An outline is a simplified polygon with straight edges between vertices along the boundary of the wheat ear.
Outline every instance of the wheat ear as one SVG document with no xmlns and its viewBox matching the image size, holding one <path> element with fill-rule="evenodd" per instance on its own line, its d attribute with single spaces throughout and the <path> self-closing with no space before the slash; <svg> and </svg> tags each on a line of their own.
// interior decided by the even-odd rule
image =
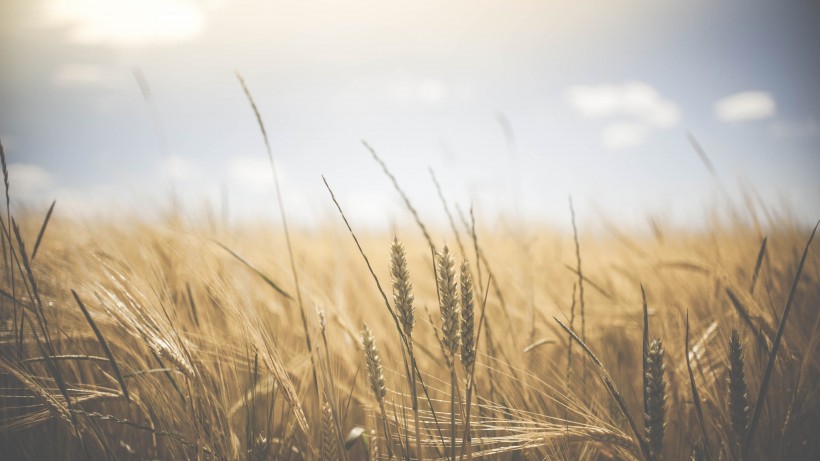
<svg viewBox="0 0 820 461">
<path fill-rule="evenodd" d="M 460 332 L 461 340 L 461 360 L 467 374 L 475 363 L 476 355 L 476 349 L 474 329 L 474 300 L 473 287 L 469 265 L 466 259 L 461 263 L 460 272 L 461 313 L 461 328 Z"/>
<path fill-rule="evenodd" d="M 665 413 L 665 402 L 666 398 L 665 391 L 666 384 L 664 380 L 664 351 L 661 339 L 654 339 L 649 346 L 646 360 L 645 419 L 645 431 L 652 461 L 659 461 L 661 457 L 665 425 L 664 419 Z"/>
<path fill-rule="evenodd" d="M 322 407 L 322 430 L 321 453 L 321 457 L 322 461 L 335 461 L 343 459 L 340 453 L 338 438 L 335 433 L 336 430 L 333 416 L 333 412 L 328 401 L 325 400 Z"/>
<path fill-rule="evenodd" d="M 394 304 L 400 320 L 404 334 L 410 339 L 415 322 L 412 288 L 409 271 L 407 267 L 405 246 L 395 236 L 391 246 L 391 270 Z"/>
<path fill-rule="evenodd" d="M 458 351 L 460 339 L 459 324 L 459 310 L 455 269 L 455 263 L 446 244 L 438 255 L 438 272 L 437 270 L 440 304 L 440 310 L 442 326 L 441 327 L 443 337 L 442 342 L 448 357 L 448 366 L 453 367 L 453 361 Z"/>
</svg>

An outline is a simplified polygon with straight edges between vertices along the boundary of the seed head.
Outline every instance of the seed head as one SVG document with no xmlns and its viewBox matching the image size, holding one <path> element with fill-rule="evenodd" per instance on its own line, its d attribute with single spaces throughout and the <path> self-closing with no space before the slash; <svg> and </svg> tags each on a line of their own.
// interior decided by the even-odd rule
<svg viewBox="0 0 820 461">
<path fill-rule="evenodd" d="M 391 247 L 391 271 L 394 303 L 399 316 L 404 334 L 410 339 L 415 322 L 414 313 L 412 286 L 409 271 L 407 267 L 406 254 L 403 244 L 395 237 Z"/>
<path fill-rule="evenodd" d="M 367 366 L 370 385 L 375 397 L 381 402 L 385 398 L 386 392 L 385 381 L 374 337 L 368 327 L 365 323 L 362 332 L 362 344 L 365 356 Z"/>
<path fill-rule="evenodd" d="M 470 270 L 468 262 L 464 260 L 461 265 L 460 270 L 461 308 L 461 361 L 468 372 L 474 364 L 476 355 L 475 349 L 474 326 L 474 305 L 473 288 Z"/>
<path fill-rule="evenodd" d="M 447 364 L 451 366 L 458 351 L 459 343 L 459 306 L 457 290 L 457 285 L 453 258 L 449 251 L 448 247 L 445 245 L 438 255 L 437 273 L 440 302 L 440 308 L 442 327 L 442 341 L 450 363 Z"/>
<path fill-rule="evenodd" d="M 647 352 L 645 402 L 645 432 L 651 455 L 653 460 L 659 460 L 662 452 L 665 424 L 664 420 L 665 412 L 665 402 L 666 398 L 665 391 L 666 384 L 664 380 L 664 351 L 661 339 L 654 339 L 650 344 Z"/>
</svg>

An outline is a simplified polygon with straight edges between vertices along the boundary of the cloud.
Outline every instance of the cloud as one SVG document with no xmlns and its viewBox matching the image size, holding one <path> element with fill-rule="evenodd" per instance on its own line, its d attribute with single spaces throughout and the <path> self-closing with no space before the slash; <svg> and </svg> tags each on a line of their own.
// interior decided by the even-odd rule
<svg viewBox="0 0 820 461">
<path fill-rule="evenodd" d="M 55 74 L 53 78 L 54 84 L 58 86 L 87 85 L 97 85 L 110 81 L 111 77 L 111 73 L 107 70 L 99 66 L 83 64 L 68 64 L 60 68 Z"/>
<path fill-rule="evenodd" d="M 624 149 L 638 146 L 644 143 L 646 137 L 650 129 L 646 124 L 633 122 L 617 122 L 609 125 L 605 127 L 602 133 L 602 143 L 605 148 L 612 150 Z"/>
<path fill-rule="evenodd" d="M 603 148 L 614 150 L 636 147 L 643 144 L 652 130 L 672 128 L 679 123 L 680 111 L 675 103 L 665 98 L 651 85 L 641 82 L 629 82 L 622 84 L 580 85 L 569 87 L 565 93 L 565 98 L 570 107 L 585 117 L 597 119 L 618 119 L 605 127 L 600 135 Z"/>
<path fill-rule="evenodd" d="M 50 0 L 44 7 L 45 17 L 49 25 L 60 27 L 68 27 L 70 41 L 82 44 L 122 45 L 129 46 L 158 44 L 188 40 L 198 34 L 204 29 L 205 17 L 203 10 L 194 2 L 187 0 L 121 0 L 117 1 L 105 0 Z"/>
<path fill-rule="evenodd" d="M 51 189 L 53 185 L 53 180 L 50 174 L 40 166 L 32 164 L 13 163 L 8 165 L 8 169 L 11 194 L 15 197 L 25 200 L 37 197 Z"/>
<path fill-rule="evenodd" d="M 775 115 L 776 109 L 776 104 L 770 93 L 763 91 L 750 91 L 731 95 L 716 102 L 714 106 L 714 112 L 716 117 L 720 120 L 726 122 L 741 122 L 765 119 Z"/>
<path fill-rule="evenodd" d="M 567 89 L 565 96 L 569 105 L 584 116 L 591 118 L 603 118 L 619 116 L 633 117 L 648 125 L 661 128 L 668 128 L 676 125 L 680 118 L 679 110 L 673 102 L 661 96 L 655 88 L 643 82 L 630 82 L 625 84 L 581 85 L 573 86 Z"/>
</svg>

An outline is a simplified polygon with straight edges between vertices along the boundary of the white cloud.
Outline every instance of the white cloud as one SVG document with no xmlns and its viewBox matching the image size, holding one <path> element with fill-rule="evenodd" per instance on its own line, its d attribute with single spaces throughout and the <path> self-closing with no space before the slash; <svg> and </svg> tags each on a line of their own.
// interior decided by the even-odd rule
<svg viewBox="0 0 820 461">
<path fill-rule="evenodd" d="M 202 9 L 194 2 L 187 0 L 52 0 L 45 4 L 45 18 L 51 26 L 69 27 L 69 38 L 76 43 L 131 46 L 182 41 L 194 37 L 204 29 L 205 17 Z"/>
<path fill-rule="evenodd" d="M 652 86 L 642 82 L 630 82 L 625 84 L 578 85 L 568 88 L 565 94 L 566 99 L 570 106 L 583 115 L 592 118 L 600 118 L 620 116 L 633 117 L 646 124 L 661 128 L 668 128 L 676 125 L 680 118 L 679 110 L 673 102 L 665 98 Z"/>
<path fill-rule="evenodd" d="M 566 102 L 580 114 L 589 118 L 605 118 L 618 120 L 604 127 L 601 136 L 602 145 L 607 149 L 614 150 L 635 147 L 643 144 L 651 131 L 657 129 L 666 129 L 676 126 L 680 119 L 680 111 L 675 103 L 665 98 L 651 85 L 641 82 L 630 82 L 622 84 L 580 85 L 569 87 L 565 93 Z"/>
<path fill-rule="evenodd" d="M 250 189 L 261 190 L 270 188 L 274 185 L 271 167 L 268 158 L 261 156 L 246 156 L 232 157 L 229 163 L 229 174 L 231 179 L 242 186 Z"/>
<path fill-rule="evenodd" d="M 193 178 L 196 173 L 196 167 L 192 161 L 188 159 L 175 155 L 171 155 L 163 160 L 161 167 L 161 172 L 164 177 L 174 180 L 185 180 Z"/>
<path fill-rule="evenodd" d="M 55 74 L 53 78 L 54 84 L 58 86 L 85 85 L 96 85 L 110 81 L 111 75 L 109 71 L 99 66 L 83 64 L 68 64 L 60 68 Z"/>
<path fill-rule="evenodd" d="M 775 114 L 776 110 L 776 104 L 770 93 L 763 91 L 750 91 L 731 95 L 720 100 L 715 103 L 714 108 L 715 116 L 719 119 L 726 122 L 740 122 L 758 120 L 769 118 Z"/>
<path fill-rule="evenodd" d="M 612 150 L 624 149 L 638 146 L 644 143 L 646 137 L 650 129 L 646 124 L 633 122 L 617 122 L 609 125 L 605 127 L 602 133 L 602 143 L 605 148 Z"/>
<path fill-rule="evenodd" d="M 32 164 L 13 163 L 8 165 L 8 169 L 10 185 L 10 192 L 14 197 L 22 199 L 30 199 L 38 196 L 49 190 L 53 184 L 53 180 L 50 174 L 40 166 Z"/>
</svg>

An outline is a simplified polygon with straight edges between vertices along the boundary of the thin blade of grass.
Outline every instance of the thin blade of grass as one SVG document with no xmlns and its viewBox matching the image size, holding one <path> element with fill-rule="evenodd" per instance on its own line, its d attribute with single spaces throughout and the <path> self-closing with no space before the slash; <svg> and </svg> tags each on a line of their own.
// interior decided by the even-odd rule
<svg viewBox="0 0 820 461">
<path fill-rule="evenodd" d="M 591 280 L 585 275 L 580 275 L 592 288 L 593 288 L 608 299 L 614 299 L 613 295 L 611 294 L 599 285 Z M 565 268 L 577 276 L 579 276 L 577 269 L 567 264 L 563 264 Z"/>
<path fill-rule="evenodd" d="M 111 364 L 116 378 L 127 401 L 130 403 L 130 397 L 125 382 L 115 359 L 111 351 L 107 342 L 91 316 L 81 300 L 75 290 L 72 289 L 71 292 L 75 300 L 79 306 L 103 349 Z"/>
<path fill-rule="evenodd" d="M 314 357 L 311 336 L 308 326 L 307 316 L 302 297 L 299 280 L 290 233 L 283 201 L 277 169 L 267 132 L 260 112 L 248 87 L 240 73 L 236 71 L 236 76 L 255 115 L 263 138 L 273 177 L 277 200 L 285 238 L 296 295 L 296 300 L 299 307 L 307 351 L 311 361 L 313 380 L 316 391 L 317 401 L 321 401 L 317 369 Z M 300 424 L 304 430 L 308 426 Z"/>
<path fill-rule="evenodd" d="M 434 244 L 426 227 L 421 220 L 417 210 L 415 209 L 407 196 L 399 185 L 394 175 L 389 170 L 383 160 L 379 157 L 375 151 L 366 141 L 362 140 L 363 145 L 367 148 L 373 158 L 381 167 L 384 173 L 388 176 L 397 192 L 399 193 L 403 200 L 405 205 L 411 213 L 422 232 L 428 244 L 432 248 L 434 248 Z"/>
<path fill-rule="evenodd" d="M 360 244 L 352 228 L 325 177 L 321 176 L 334 204 L 339 212 L 365 263 L 390 314 L 393 320 L 400 338 L 404 347 L 409 351 L 409 340 L 404 334 L 398 316 L 392 308 L 384 290 L 370 263 L 369 259 Z M 443 436 L 439 425 L 437 416 L 421 373 L 416 364 L 412 365 L 421 385 L 432 414 L 437 429 L 443 444 Z M 434 247 L 430 246 L 431 251 L 434 251 Z M 433 264 L 434 269 L 436 264 Z"/>
<path fill-rule="evenodd" d="M 284 297 L 290 300 L 294 300 L 292 296 L 281 288 L 280 286 L 248 260 L 220 242 L 215 240 L 212 241 L 222 248 L 247 267 L 263 279 L 267 285 L 268 285 Z"/>
<path fill-rule="evenodd" d="M 707 459 L 712 459 L 709 444 L 701 403 L 695 381 L 694 376 L 689 358 L 689 314 L 687 309 L 685 324 L 685 357 L 692 395 L 698 421 L 702 433 L 704 449 Z"/>
<path fill-rule="evenodd" d="M 463 257 L 466 257 L 465 247 L 464 246 L 460 235 L 457 228 L 452 214 L 443 193 L 434 171 L 431 166 L 427 168 L 429 172 L 446 215 L 447 215 L 450 226 L 453 232 L 460 250 Z"/>
<path fill-rule="evenodd" d="M 755 336 L 762 350 L 766 350 L 771 339 L 772 333 L 768 324 L 760 318 L 756 317 L 753 319 L 748 310 L 732 290 L 727 286 L 725 290 L 733 306 Z"/>
<path fill-rule="evenodd" d="M 581 338 L 578 337 L 575 332 L 570 329 L 555 317 L 552 318 L 580 345 L 587 355 L 597 367 L 600 376 L 605 386 L 617 404 L 622 414 L 626 419 L 643 455 L 646 459 L 650 459 L 650 451 L 645 439 L 642 436 L 635 421 L 630 414 L 627 408 L 626 403 L 611 377 L 602 363 Z"/>
<path fill-rule="evenodd" d="M 768 237 L 764 237 L 761 243 L 752 277 L 749 290 L 749 294 L 753 294 L 762 264 L 766 253 L 767 247 L 767 241 Z"/>
<path fill-rule="evenodd" d="M 786 324 L 803 270 L 810 246 L 816 233 L 818 226 L 820 226 L 820 221 L 818 221 L 813 230 L 806 244 L 794 278 L 780 322 L 776 336 L 773 342 L 771 350 L 758 396 L 751 421 L 744 440 L 742 453 L 744 459 L 748 455 L 762 411 L 771 376 L 774 368 L 774 364 Z"/>
<path fill-rule="evenodd" d="M 572 199 L 570 195 L 569 200 L 569 205 L 571 216 L 571 221 L 573 232 L 573 236 L 576 260 L 577 266 L 576 266 L 578 278 L 580 315 L 581 321 L 581 337 L 585 342 L 586 338 L 586 324 L 585 309 L 584 286 L 584 279 L 582 267 L 582 262 L 580 250 L 580 243 L 578 234 L 578 230 L 576 225 L 575 212 Z M 585 386 L 586 382 L 586 360 L 584 360 L 584 366 L 582 369 L 582 385 Z"/>
<path fill-rule="evenodd" d="M 646 391 L 647 387 L 647 361 L 649 342 L 648 312 L 648 308 L 645 289 L 642 283 L 641 286 L 643 323 L 642 338 L 642 388 L 644 407 L 644 413 L 648 412 Z"/>
<path fill-rule="evenodd" d="M 36 240 L 35 243 L 30 260 L 33 261 L 36 255 L 39 248 L 46 229 L 50 220 L 53 211 L 56 204 L 56 200 L 54 200 L 48 210 L 41 227 Z"/>
</svg>

